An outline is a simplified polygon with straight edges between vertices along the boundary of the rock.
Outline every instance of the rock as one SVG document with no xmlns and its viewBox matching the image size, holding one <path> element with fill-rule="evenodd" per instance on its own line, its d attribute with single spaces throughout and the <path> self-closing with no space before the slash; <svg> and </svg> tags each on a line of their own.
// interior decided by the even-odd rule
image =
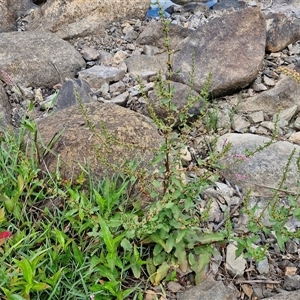
<svg viewBox="0 0 300 300">
<path fill-rule="evenodd" d="M 122 80 L 125 75 L 124 71 L 114 67 L 101 66 L 97 65 L 85 70 L 79 72 L 78 75 L 79 78 L 83 79 L 88 82 L 91 88 L 95 90 L 99 90 L 104 83 L 116 82 L 117 81 Z"/>
<path fill-rule="evenodd" d="M 0 80 L 0 130 L 7 129 L 5 128 L 10 127 L 11 123 L 11 109 L 10 105 L 9 100 L 1 82 Z"/>
<path fill-rule="evenodd" d="M 188 97 L 192 97 L 195 99 L 199 99 L 194 103 L 193 107 L 189 108 L 188 113 L 192 115 L 192 116 L 188 118 L 191 121 L 198 117 L 200 114 L 201 110 L 204 106 L 204 102 L 198 93 L 192 90 L 186 85 L 179 83 L 175 82 L 171 82 L 171 88 L 174 88 L 174 92 L 172 100 L 172 103 L 176 106 L 179 112 L 188 102 Z M 154 91 L 149 91 L 149 103 L 152 105 L 155 112 L 160 119 L 165 119 L 167 116 L 167 112 L 165 108 L 161 104 L 158 100 L 157 95 L 160 92 Z M 179 119 L 178 112 L 174 112 L 174 118 L 177 119 L 177 125 L 179 125 Z M 147 109 L 144 111 L 145 115 L 150 116 L 150 115 Z"/>
<path fill-rule="evenodd" d="M 259 123 L 264 121 L 264 116 L 263 111 L 256 111 L 258 112 L 253 112 L 253 113 L 249 115 L 249 117 L 252 121 L 254 123 Z"/>
<path fill-rule="evenodd" d="M 113 20 L 127 18 L 144 18 L 152 0 L 126 0 L 126 3 L 122 0 L 116 0 L 112 2 L 111 0 L 91 0 L 87 1 L 83 0 L 77 0 L 62 2 L 59 0 L 48 0 L 40 9 L 33 12 L 30 16 L 27 27 L 28 30 L 40 30 L 52 32 L 62 38 L 71 38 L 95 33 L 98 34 L 104 33 L 104 24 L 107 24 Z"/>
<path fill-rule="evenodd" d="M 163 73 L 167 73 L 167 68 L 166 64 L 167 60 L 167 54 L 164 53 L 159 55 L 154 56 L 140 55 L 134 55 L 126 59 L 125 62 L 127 66 L 128 70 L 128 72 L 135 76 L 140 76 L 143 72 L 148 71 L 153 71 L 157 73 L 160 71 Z"/>
<path fill-rule="evenodd" d="M 291 142 L 295 143 L 296 144 L 300 145 L 300 132 L 294 132 L 296 133 L 292 133 L 289 138 L 288 140 Z"/>
<path fill-rule="evenodd" d="M 232 123 L 232 127 L 234 131 L 242 133 L 247 131 L 249 126 L 250 126 L 250 122 L 249 122 L 242 117 L 243 116 L 238 115 L 234 115 Z"/>
<path fill-rule="evenodd" d="M 283 110 L 281 111 L 273 117 L 273 121 L 275 122 L 278 117 L 279 123 L 280 125 L 280 123 L 284 123 L 288 124 L 297 112 L 298 111 L 298 107 L 299 106 L 295 105 L 291 107 Z"/>
<path fill-rule="evenodd" d="M 287 15 L 276 13 L 266 15 L 267 34 L 266 47 L 266 51 L 271 52 L 278 52 L 286 47 L 290 44 L 294 43 L 300 39 L 300 23 L 296 23 L 286 16 Z"/>
<path fill-rule="evenodd" d="M 239 277 L 243 276 L 244 272 L 246 268 L 246 261 L 243 257 L 243 255 L 241 255 L 238 257 L 236 257 L 236 252 L 237 248 L 236 246 L 232 244 L 228 244 L 227 248 L 226 249 L 226 260 L 225 267 L 228 273 L 233 277 Z"/>
<path fill-rule="evenodd" d="M 45 87 L 51 87 L 60 82 L 64 82 L 65 77 L 71 78 L 76 76 L 77 71 L 84 67 L 85 63 L 79 52 L 76 51 L 70 44 L 51 33 L 31 32 L 13 32 L 9 33 L 0 33 L 0 62 L 1 68 L 7 72 L 16 83 L 20 83 L 24 86 Z"/>
<path fill-rule="evenodd" d="M 211 277 L 210 276 L 199 285 L 192 288 L 181 293 L 181 292 L 177 293 L 177 299 L 180 300 L 234 300 L 238 299 L 235 296 L 233 291 L 232 291 L 227 287 L 220 281 L 216 281 Z"/>
<path fill-rule="evenodd" d="M 255 8 L 246 8 L 214 19 L 207 23 L 197 29 L 179 44 L 173 59 L 173 71 L 181 71 L 173 75 L 173 79 L 182 83 L 189 84 L 192 70 L 194 66 L 194 90 L 199 91 L 205 86 L 208 77 L 211 72 L 212 76 L 209 91 L 215 97 L 231 93 L 245 87 L 251 83 L 257 76 L 263 60 L 265 51 L 265 25 L 263 17 L 259 9 Z M 234 50 L 234 58 L 232 55 Z"/>
<path fill-rule="evenodd" d="M 55 103 L 55 107 L 60 110 L 61 109 L 67 108 L 76 104 L 79 104 L 78 100 L 82 103 L 87 103 L 93 101 L 93 100 L 89 94 L 90 92 L 90 88 L 88 84 L 88 83 L 83 80 L 79 79 L 75 79 L 77 80 L 69 80 L 63 84 L 59 91 L 57 99 Z"/>
<path fill-rule="evenodd" d="M 299 298 L 299 291 L 294 291 L 296 292 L 287 292 L 278 294 L 273 296 L 269 298 L 264 298 L 264 300 L 295 300 Z"/>
<path fill-rule="evenodd" d="M 214 11 L 219 10 L 220 10 L 233 9 L 231 8 L 238 9 L 245 8 L 246 6 L 244 2 L 243 1 L 235 0 L 222 0 L 214 5 L 213 8 Z"/>
<path fill-rule="evenodd" d="M 267 274 L 265 275 L 269 274 L 270 268 L 268 261 L 268 259 L 266 258 L 258 262 L 257 263 L 257 270 L 259 273 L 260 274 Z"/>
<path fill-rule="evenodd" d="M 16 22 L 17 18 L 24 14 L 25 12 L 31 8 L 37 7 L 29 0 L 2 0 L 0 3 L 0 33 L 5 32 L 14 31 L 17 29 Z"/>
<path fill-rule="evenodd" d="M 293 79 L 284 75 L 281 75 L 281 79 L 277 83 L 275 87 L 267 91 L 262 92 L 255 96 L 243 99 L 239 105 L 239 112 L 252 112 L 261 110 L 267 114 L 274 114 L 278 113 L 282 109 L 286 109 L 291 107 L 295 105 L 299 107 L 300 105 L 300 97 L 299 99 L 300 91 L 300 85 L 296 83 Z"/>
<path fill-rule="evenodd" d="M 95 49 L 89 47 L 85 47 L 81 50 L 80 54 L 81 53 L 83 57 L 86 61 L 91 61 L 96 60 L 98 59 L 100 55 L 98 51 Z"/>
<path fill-rule="evenodd" d="M 244 192 L 251 190 L 251 195 L 268 197 L 273 195 L 275 190 L 278 188 L 282 180 L 283 173 L 289 160 L 291 154 L 294 148 L 296 149 L 295 155 L 292 159 L 288 170 L 286 174 L 286 179 L 284 183 L 284 190 L 279 191 L 281 193 L 289 193 L 294 194 L 298 192 L 298 187 L 297 183 L 300 177 L 297 167 L 297 157 L 299 156 L 300 146 L 294 145 L 285 141 L 278 141 L 249 157 L 245 156 L 246 149 L 249 151 L 253 151 L 259 147 L 263 146 L 271 140 L 266 137 L 249 134 L 242 134 L 230 133 L 224 135 L 218 139 L 216 151 L 221 151 L 223 147 L 224 143 L 231 143 L 231 149 L 224 157 L 220 159 L 219 163 L 226 167 L 222 173 L 225 179 L 231 183 L 241 187 Z"/>
<path fill-rule="evenodd" d="M 107 103 L 112 103 L 125 107 L 127 103 L 129 95 L 129 92 L 127 91 L 109 100 L 101 100 L 102 102 Z"/>
<path fill-rule="evenodd" d="M 165 34 L 163 30 L 163 26 L 161 22 L 151 21 L 145 28 L 136 41 L 138 44 L 145 45 L 150 45 L 155 46 L 160 48 L 164 48 L 165 38 Z M 170 48 L 175 49 L 178 44 L 186 37 L 194 31 L 175 24 L 169 24 Z"/>
<path fill-rule="evenodd" d="M 48 145 L 55 137 L 59 139 L 53 144 L 49 153 L 44 157 L 40 168 L 46 168 L 51 172 L 56 172 L 58 163 L 62 178 L 71 180 L 77 177 L 88 164 L 90 169 L 92 178 L 100 180 L 107 176 L 118 174 L 122 169 L 121 165 L 137 160 L 139 164 L 138 170 L 143 167 L 148 167 L 148 177 L 152 174 L 150 169 L 149 162 L 153 157 L 153 150 L 159 148 L 162 138 L 149 118 L 114 104 L 105 104 L 93 102 L 84 105 L 85 117 L 78 105 L 67 108 L 56 112 L 50 116 L 43 119 L 38 123 L 38 129 L 44 144 Z M 88 126 L 88 122 L 95 128 L 92 131 Z"/>
<path fill-rule="evenodd" d="M 292 276 L 287 275 L 285 278 L 283 286 L 283 288 L 289 291 L 298 290 L 300 289 L 300 275 L 296 275 Z"/>
</svg>

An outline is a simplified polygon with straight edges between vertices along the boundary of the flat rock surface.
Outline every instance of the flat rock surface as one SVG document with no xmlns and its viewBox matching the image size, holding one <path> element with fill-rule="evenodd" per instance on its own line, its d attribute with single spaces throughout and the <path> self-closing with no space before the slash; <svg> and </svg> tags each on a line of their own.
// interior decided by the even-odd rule
<svg viewBox="0 0 300 300">
<path fill-rule="evenodd" d="M 30 17 L 28 25 L 28 30 L 44 30 L 54 32 L 59 36 L 63 38 L 69 38 L 77 36 L 95 33 L 104 29 L 104 25 L 115 19 L 119 19 L 135 17 L 142 18 L 145 16 L 147 11 L 150 6 L 150 0 L 113 0 L 88 0 L 90 1 L 80 0 L 66 1 L 62 2 L 59 0 L 53 0 L 51 1 L 47 1 L 41 8 L 36 10 Z"/>
<path fill-rule="evenodd" d="M 173 80 L 188 84 L 191 79 L 192 68 L 194 65 L 194 90 L 199 91 L 203 88 L 210 73 L 212 74 L 210 89 L 211 94 L 215 97 L 238 90 L 245 87 L 253 81 L 257 76 L 264 57 L 266 37 L 265 28 L 265 22 L 259 9 L 255 8 L 247 8 L 212 20 L 207 24 L 200 27 L 193 33 L 179 44 L 173 59 L 173 68 L 175 72 L 181 70 L 181 73 L 173 75 Z"/>
<path fill-rule="evenodd" d="M 78 51 L 67 42 L 50 33 L 43 33 L 36 31 L 30 32 L 12 32 L 0 34 L 0 65 L 3 70 L 10 75 L 16 83 L 22 83 L 23 86 L 50 87 L 62 81 L 67 77 L 74 77 L 79 70 L 85 66 L 85 62 Z"/>
</svg>

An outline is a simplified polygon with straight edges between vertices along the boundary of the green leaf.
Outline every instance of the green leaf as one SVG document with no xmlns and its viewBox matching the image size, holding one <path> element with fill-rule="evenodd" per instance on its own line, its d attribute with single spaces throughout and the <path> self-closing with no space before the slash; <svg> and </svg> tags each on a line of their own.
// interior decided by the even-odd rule
<svg viewBox="0 0 300 300">
<path fill-rule="evenodd" d="M 155 266 L 159 266 L 160 265 L 166 260 L 167 254 L 166 252 L 162 252 L 157 255 L 153 257 L 153 263 Z"/>
<path fill-rule="evenodd" d="M 153 263 L 153 262 L 152 258 L 148 258 L 146 261 L 146 267 L 149 277 L 150 280 L 153 285 L 155 277 L 156 276 L 154 276 L 156 272 L 156 267 Z"/>
<path fill-rule="evenodd" d="M 163 249 L 163 248 L 160 244 L 156 244 L 153 250 L 153 255 L 155 256 L 159 254 Z"/>
<path fill-rule="evenodd" d="M 175 238 L 173 234 L 172 233 L 168 239 L 167 238 L 166 245 L 166 252 L 169 253 L 171 252 L 175 244 Z"/>
<path fill-rule="evenodd" d="M 116 263 L 117 253 L 113 252 L 109 252 L 106 256 L 107 262 L 110 269 L 112 272 L 115 269 L 116 265 Z"/>
<path fill-rule="evenodd" d="M 174 253 L 174 256 L 177 257 L 179 266 L 182 271 L 185 272 L 188 270 L 188 264 L 187 255 L 185 249 L 185 244 L 183 240 L 180 241 L 182 242 L 177 243 L 175 246 L 176 249 Z"/>
<path fill-rule="evenodd" d="M 176 244 L 180 242 L 183 238 L 185 236 L 186 230 L 180 230 L 179 229 L 178 234 L 175 241 L 176 241 Z"/>
<path fill-rule="evenodd" d="M 57 240 L 63 249 L 65 249 L 65 234 L 61 231 L 57 229 L 55 229 L 54 232 Z"/>
<path fill-rule="evenodd" d="M 112 235 L 109 229 L 109 228 L 106 223 L 102 217 L 99 217 L 99 221 L 101 228 L 103 239 L 109 253 L 114 253 L 116 249 L 115 250 L 114 240 Z"/>
<path fill-rule="evenodd" d="M 123 238 L 121 242 L 121 245 L 125 252 L 127 251 L 130 252 L 132 251 L 132 245 L 129 241 L 128 239 L 124 238 Z"/>
<path fill-rule="evenodd" d="M 33 282 L 33 277 L 34 275 L 31 264 L 30 263 L 26 258 L 24 258 L 20 261 L 16 261 L 16 263 L 21 270 L 24 278 L 28 284 L 32 284 Z"/>
<path fill-rule="evenodd" d="M 160 244 L 164 249 L 166 252 L 166 245 L 164 241 L 156 234 L 153 234 L 149 237 L 151 238 L 153 242 Z"/>
<path fill-rule="evenodd" d="M 156 286 L 160 284 L 160 281 L 166 277 L 169 271 L 170 267 L 168 263 L 167 262 L 163 262 L 162 264 L 157 270 L 154 280 L 154 285 Z"/>
<path fill-rule="evenodd" d="M 40 282 L 36 283 L 35 282 L 32 286 L 32 289 L 38 291 L 40 291 L 50 288 L 50 286 L 48 284 Z"/>
<path fill-rule="evenodd" d="M 72 248 L 73 256 L 76 262 L 80 265 L 82 265 L 84 261 L 82 253 L 75 242 L 73 240 L 72 244 Z"/>
<path fill-rule="evenodd" d="M 204 233 L 200 234 L 199 241 L 202 244 L 210 244 L 216 242 L 224 241 L 226 237 L 225 233 L 219 232 L 210 232 L 208 233 Z"/>
<path fill-rule="evenodd" d="M 195 280 L 196 285 L 199 285 L 206 277 L 205 269 L 210 262 L 213 248 L 212 247 L 211 245 L 207 245 L 205 246 L 199 247 L 200 253 L 198 259 L 190 259 L 191 267 L 192 270 L 196 273 Z"/>
</svg>

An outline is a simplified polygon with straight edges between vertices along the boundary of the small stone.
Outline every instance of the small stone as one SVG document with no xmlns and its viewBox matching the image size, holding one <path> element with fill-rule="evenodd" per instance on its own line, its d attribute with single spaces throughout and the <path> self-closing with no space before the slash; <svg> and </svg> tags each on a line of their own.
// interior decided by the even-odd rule
<svg viewBox="0 0 300 300">
<path fill-rule="evenodd" d="M 296 133 L 292 133 L 289 138 L 288 140 L 296 144 L 300 145 L 300 132 L 294 132 Z"/>
<path fill-rule="evenodd" d="M 269 263 L 268 264 L 268 259 L 266 258 L 263 260 L 258 262 L 257 265 L 257 271 L 261 274 L 268 274 L 270 270 Z"/>
<path fill-rule="evenodd" d="M 264 115 L 263 111 L 259 111 L 251 113 L 249 117 L 252 121 L 254 123 L 259 123 L 264 121 Z"/>
<path fill-rule="evenodd" d="M 167 283 L 167 287 L 172 293 L 176 293 L 183 288 L 182 287 L 178 282 L 177 282 L 171 281 Z"/>
<path fill-rule="evenodd" d="M 264 75 L 263 79 L 265 84 L 268 86 L 272 87 L 275 86 L 275 81 L 271 78 L 267 77 L 269 76 Z"/>
<path fill-rule="evenodd" d="M 115 97 L 109 100 L 102 100 L 102 102 L 107 103 L 112 103 L 125 107 L 128 99 L 129 93 L 128 91 L 127 91 L 122 94 Z"/>
<path fill-rule="evenodd" d="M 289 240 L 286 243 L 286 251 L 289 253 L 294 254 L 298 253 L 298 250 L 299 246 L 295 241 Z"/>
<path fill-rule="evenodd" d="M 243 117 L 239 115 L 235 115 L 233 118 L 232 127 L 234 131 L 238 132 L 243 133 L 247 131 L 250 125 L 250 122 L 246 121 Z"/>
<path fill-rule="evenodd" d="M 274 115 L 273 117 L 273 121 L 275 121 L 278 117 L 279 121 L 280 122 L 284 121 L 288 124 L 292 118 L 293 118 L 296 113 L 298 109 L 298 107 L 299 106 L 295 105 L 291 107 L 282 111 L 277 115 Z"/>
<path fill-rule="evenodd" d="M 114 93 L 118 92 L 119 93 L 123 93 L 125 90 L 125 84 L 121 81 L 119 81 L 115 83 L 111 85 L 110 85 L 109 89 L 110 93 Z"/>
<path fill-rule="evenodd" d="M 90 61 L 96 60 L 98 59 L 100 55 L 98 51 L 95 49 L 89 47 L 85 47 L 80 51 L 82 52 L 80 52 L 82 56 L 85 59 L 83 60 Z"/>
<path fill-rule="evenodd" d="M 297 117 L 294 123 L 294 128 L 300 130 L 300 117 Z"/>
<path fill-rule="evenodd" d="M 260 125 L 265 128 L 271 131 L 272 133 L 275 129 L 275 124 L 273 122 L 269 121 L 264 121 L 263 123 L 262 121 Z"/>
<path fill-rule="evenodd" d="M 267 90 L 267 87 L 262 83 L 253 83 L 252 87 L 254 91 L 258 92 Z"/>
<path fill-rule="evenodd" d="M 241 254 L 238 258 L 235 253 L 237 249 L 236 245 L 230 244 L 227 247 L 226 251 L 227 255 L 226 256 L 226 260 L 225 267 L 227 271 L 232 277 L 237 276 L 243 276 L 246 266 L 246 261 Z"/>
<path fill-rule="evenodd" d="M 126 59 L 127 55 L 128 54 L 124 51 L 120 50 L 121 51 L 116 52 L 113 58 L 114 63 L 118 64 L 122 62 Z"/>
<path fill-rule="evenodd" d="M 35 89 L 34 97 L 35 103 L 41 103 L 43 100 L 42 92 L 40 88 L 36 88 L 38 89 Z"/>
<path fill-rule="evenodd" d="M 289 291 L 297 290 L 300 289 L 300 277 L 299 275 L 291 276 L 287 275 L 285 278 L 283 285 L 283 288 Z"/>
<path fill-rule="evenodd" d="M 124 71 L 117 68 L 104 66 L 97 66 L 78 72 L 78 77 L 87 81 L 89 84 L 91 88 L 96 90 L 100 89 L 104 82 L 110 83 L 109 82 L 122 80 L 125 74 L 125 72 Z"/>
</svg>

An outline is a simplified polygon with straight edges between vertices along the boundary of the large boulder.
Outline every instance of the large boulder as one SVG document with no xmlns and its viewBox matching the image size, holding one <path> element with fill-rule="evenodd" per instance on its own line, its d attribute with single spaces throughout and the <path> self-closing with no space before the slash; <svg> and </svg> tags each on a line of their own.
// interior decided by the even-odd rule
<svg viewBox="0 0 300 300">
<path fill-rule="evenodd" d="M 196 91 L 200 91 L 205 85 L 209 74 L 212 73 L 210 91 L 213 97 L 224 95 L 237 91 L 249 85 L 257 76 L 262 64 L 265 52 L 266 34 L 265 22 L 261 11 L 257 8 L 247 8 L 216 18 L 197 29 L 178 45 L 177 50 L 173 59 L 173 69 L 175 72 L 180 71 L 172 76 L 174 80 L 187 84 L 191 83 L 191 75 L 194 69 L 193 87 Z"/>
<path fill-rule="evenodd" d="M 228 133 L 219 138 L 217 144 L 217 151 L 221 152 L 226 144 L 230 142 L 231 146 L 229 152 L 219 161 L 225 168 L 221 171 L 224 178 L 234 185 L 241 187 L 245 193 L 250 189 L 253 196 L 269 197 L 273 195 L 275 190 L 279 189 L 279 194 L 283 193 L 298 194 L 299 190 L 298 183 L 300 179 L 300 174 L 297 166 L 300 153 L 300 146 L 294 145 L 285 141 L 277 141 L 266 147 L 267 143 L 271 142 L 269 138 L 252 134 L 246 134 Z M 245 156 L 247 151 L 253 154 L 249 156 Z M 290 156 L 295 151 L 293 157 Z M 260 146 L 264 149 L 259 150 Z M 284 183 L 282 182 L 285 175 Z"/>
<path fill-rule="evenodd" d="M 296 22 L 286 16 L 285 14 L 274 13 L 266 15 L 267 35 L 266 50 L 269 52 L 275 52 L 279 51 L 283 49 L 290 44 L 294 43 L 300 39 L 300 21 Z"/>
<path fill-rule="evenodd" d="M 4 33 L 0 34 L 0 65 L 3 70 L 10 75 L 16 83 L 20 83 L 24 86 L 45 87 L 51 87 L 56 84 L 64 81 L 65 77 L 73 78 L 79 70 L 85 66 L 85 62 L 78 51 L 67 42 L 50 33 L 35 32 L 18 32 Z"/>
<path fill-rule="evenodd" d="M 146 167 L 151 175 L 151 171 L 150 163 L 153 157 L 153 151 L 159 148 L 162 141 L 162 139 L 152 121 L 147 117 L 114 104 L 103 104 L 98 103 L 87 103 L 81 108 L 77 105 L 56 112 L 52 115 L 42 120 L 38 124 L 38 129 L 44 145 L 49 145 L 55 140 L 48 154 L 44 157 L 42 165 L 51 172 L 55 172 L 59 164 L 61 176 L 66 179 L 76 178 L 82 172 L 82 168 L 89 167 L 93 178 L 100 180 L 107 176 L 111 176 L 125 169 L 124 166 L 128 161 L 132 162 L 134 161 L 138 162 L 139 168 Z"/>
<path fill-rule="evenodd" d="M 105 28 L 103 25 L 115 19 L 130 18 L 143 18 L 145 15 L 150 5 L 151 0 L 113 0 L 115 1 L 107 0 L 75 0 L 71 1 L 49 0 L 38 10 L 35 10 L 28 20 L 28 24 L 27 29 L 32 30 L 44 30 L 52 32 L 63 38 L 69 38 L 94 33 L 98 33 Z"/>
<path fill-rule="evenodd" d="M 0 3 L 0 33 L 2 32 L 6 32 L 13 31 L 17 29 L 16 22 L 17 18 L 21 16 L 27 10 L 35 6 L 34 5 L 31 1 L 32 0 L 1 0 Z"/>
<path fill-rule="evenodd" d="M 0 130 L 5 129 L 11 125 L 11 107 L 6 93 L 0 80 Z"/>
<path fill-rule="evenodd" d="M 164 48 L 165 41 L 166 37 L 166 34 L 163 29 L 164 28 L 162 22 L 152 21 L 147 25 L 143 31 L 139 36 L 136 41 L 138 44 L 145 45 L 150 45 L 162 48 Z M 169 32 L 170 42 L 170 48 L 175 49 L 180 42 L 190 34 L 194 31 L 193 30 L 171 23 L 168 28 Z"/>
<path fill-rule="evenodd" d="M 238 106 L 238 110 L 241 112 L 253 112 L 262 110 L 265 114 L 276 114 L 280 112 L 280 110 L 289 108 L 295 105 L 300 106 L 300 97 L 299 99 L 300 91 L 300 85 L 293 79 L 285 75 L 281 75 L 281 77 L 274 88 L 268 90 L 251 97 L 243 99 Z"/>
</svg>

